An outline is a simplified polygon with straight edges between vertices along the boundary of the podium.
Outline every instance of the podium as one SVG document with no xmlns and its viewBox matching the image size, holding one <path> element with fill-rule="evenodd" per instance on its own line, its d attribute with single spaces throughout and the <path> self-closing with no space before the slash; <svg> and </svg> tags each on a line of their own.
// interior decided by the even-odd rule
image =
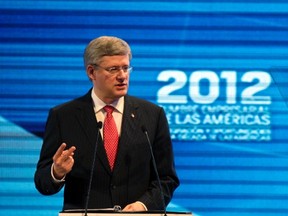
<svg viewBox="0 0 288 216">
<path fill-rule="evenodd" d="M 144 211 L 139 212 L 135 212 L 113 211 L 103 211 L 99 210 L 101 211 L 89 211 L 87 212 L 87 216 L 127 216 L 125 215 L 132 216 L 151 216 L 149 215 L 156 216 L 164 216 L 164 215 L 163 211 L 148 211 L 142 212 Z M 61 211 L 58 216 L 83 216 L 85 215 L 85 211 Z M 192 216 L 192 213 L 190 212 L 173 212 L 167 211 L 166 214 L 168 216 Z"/>
</svg>

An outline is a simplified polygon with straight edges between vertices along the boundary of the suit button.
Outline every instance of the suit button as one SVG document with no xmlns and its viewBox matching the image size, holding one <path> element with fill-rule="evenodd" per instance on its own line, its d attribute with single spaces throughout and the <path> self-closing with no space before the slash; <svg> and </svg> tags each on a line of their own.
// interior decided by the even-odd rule
<svg viewBox="0 0 288 216">
<path fill-rule="evenodd" d="M 111 187 L 114 191 L 117 187 L 117 186 L 112 184 L 111 183 Z"/>
</svg>

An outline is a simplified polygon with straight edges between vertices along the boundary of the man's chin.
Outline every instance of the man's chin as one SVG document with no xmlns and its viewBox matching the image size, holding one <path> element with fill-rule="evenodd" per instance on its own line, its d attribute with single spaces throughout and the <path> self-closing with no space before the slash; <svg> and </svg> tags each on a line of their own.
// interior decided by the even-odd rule
<svg viewBox="0 0 288 216">
<path fill-rule="evenodd" d="M 117 91 L 115 95 L 118 99 L 119 98 L 126 95 L 127 94 L 127 90 L 120 90 L 122 91 Z"/>
</svg>

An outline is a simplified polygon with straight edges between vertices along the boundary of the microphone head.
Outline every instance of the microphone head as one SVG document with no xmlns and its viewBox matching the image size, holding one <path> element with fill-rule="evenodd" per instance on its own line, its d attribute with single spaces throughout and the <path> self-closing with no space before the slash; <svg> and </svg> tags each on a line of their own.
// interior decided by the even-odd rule
<svg viewBox="0 0 288 216">
<path fill-rule="evenodd" d="M 101 129 L 103 124 L 100 120 L 98 123 L 97 121 L 97 125 L 98 129 Z"/>
<path fill-rule="evenodd" d="M 142 124 L 141 128 L 144 133 L 148 132 L 147 131 L 146 127 L 143 125 Z"/>
</svg>

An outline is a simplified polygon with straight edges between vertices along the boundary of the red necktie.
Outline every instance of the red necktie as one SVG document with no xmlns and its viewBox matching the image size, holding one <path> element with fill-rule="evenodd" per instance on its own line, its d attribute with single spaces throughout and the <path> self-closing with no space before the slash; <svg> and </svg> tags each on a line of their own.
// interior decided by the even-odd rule
<svg viewBox="0 0 288 216">
<path fill-rule="evenodd" d="M 114 107 L 110 106 L 105 106 L 104 109 L 106 113 L 106 116 L 104 122 L 104 133 L 103 131 L 104 137 L 104 145 L 108 159 L 111 170 L 113 170 L 115 159 L 117 151 L 118 143 L 118 134 L 116 125 L 112 114 L 114 110 Z"/>
</svg>

